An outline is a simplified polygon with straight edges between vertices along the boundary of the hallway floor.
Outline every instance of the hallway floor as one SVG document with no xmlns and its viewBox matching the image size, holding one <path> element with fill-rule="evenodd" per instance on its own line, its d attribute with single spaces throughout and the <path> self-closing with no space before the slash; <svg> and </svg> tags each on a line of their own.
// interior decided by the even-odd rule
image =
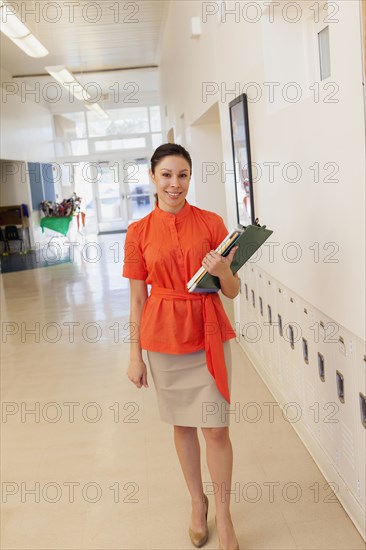
<svg viewBox="0 0 366 550">
<path fill-rule="evenodd" d="M 1 547 L 5 549 L 140 549 L 193 549 L 188 536 L 190 502 L 173 444 L 172 427 L 160 422 L 151 375 L 149 389 L 138 390 L 127 380 L 129 294 L 128 281 L 121 276 L 124 235 L 105 235 L 92 244 L 85 242 L 75 249 L 75 262 L 1 275 L 2 345 L 2 464 L 3 514 Z M 365 544 L 289 422 L 283 419 L 280 409 L 274 406 L 274 420 L 269 419 L 270 406 L 275 400 L 237 343 L 233 342 L 233 378 L 231 435 L 234 451 L 232 515 L 241 549 L 363 549 Z M 218 542 L 214 524 L 214 497 L 202 445 L 202 467 L 204 487 L 210 499 L 209 520 L 210 537 L 205 549 L 218 549 Z"/>
</svg>

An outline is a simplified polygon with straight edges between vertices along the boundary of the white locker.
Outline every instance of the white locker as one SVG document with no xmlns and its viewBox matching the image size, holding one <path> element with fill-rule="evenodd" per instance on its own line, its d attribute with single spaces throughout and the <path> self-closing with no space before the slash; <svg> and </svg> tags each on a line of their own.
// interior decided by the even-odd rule
<svg viewBox="0 0 366 550">
<path fill-rule="evenodd" d="M 270 362 L 270 367 L 271 377 L 278 389 L 278 390 L 282 396 L 282 381 L 279 354 L 279 342 L 280 338 L 277 325 L 277 287 L 275 281 L 267 276 L 266 294 L 267 310 L 266 322 L 269 323 L 265 328 L 266 339 L 265 340 Z"/>
<path fill-rule="evenodd" d="M 357 442 L 357 450 L 359 466 L 359 476 L 357 480 L 357 492 L 358 500 L 365 511 L 366 505 L 366 484 L 365 480 L 366 448 L 366 357 L 365 342 L 355 339 L 354 356 L 355 384 L 354 388 L 355 392 L 354 396 L 356 401 L 356 426 L 355 426 Z"/>
<path fill-rule="evenodd" d="M 260 339 L 256 346 L 259 354 L 261 363 L 264 364 L 265 360 L 266 339 L 267 333 L 266 326 L 263 324 L 267 321 L 266 312 L 266 278 L 265 274 L 261 269 L 257 267 L 255 271 L 257 282 L 256 288 L 257 288 L 256 304 L 258 321 L 260 333 Z M 268 369 L 268 363 L 266 367 Z"/>
<path fill-rule="evenodd" d="M 249 269 L 247 264 L 244 264 L 240 271 L 241 290 L 240 297 L 240 324 L 239 331 L 241 335 L 241 329 L 244 324 L 249 321 L 250 317 L 249 298 Z"/>
<path fill-rule="evenodd" d="M 258 287 L 256 267 L 251 264 L 249 274 L 249 300 L 251 307 L 251 320 L 255 322 L 259 323 L 260 319 L 259 320 L 258 303 Z"/>
<path fill-rule="evenodd" d="M 339 327 L 339 331 L 332 333 L 331 337 L 335 340 L 334 347 L 334 358 L 336 371 L 334 380 L 336 395 L 336 400 L 339 406 L 338 420 L 337 449 L 339 457 L 339 471 L 342 477 L 346 482 L 350 491 L 356 496 L 357 494 L 357 481 L 359 478 L 359 471 L 360 467 L 357 450 L 356 421 L 356 377 L 354 365 L 354 347 L 352 335 L 346 331 L 343 327 Z"/>
<path fill-rule="evenodd" d="M 304 381 L 304 423 L 319 443 L 320 441 L 320 422 L 319 399 L 320 389 L 317 359 L 317 346 L 314 341 L 314 332 L 311 327 L 313 327 L 315 322 L 315 311 L 309 303 L 301 302 L 300 321 L 302 332 L 301 342 L 302 352 L 303 377 Z"/>
<path fill-rule="evenodd" d="M 293 292 L 287 292 L 287 316 L 286 323 L 284 327 L 284 337 L 287 344 L 287 359 L 289 370 L 289 375 L 291 382 L 291 400 L 297 404 L 299 414 L 301 419 L 304 413 L 305 404 L 304 381 L 303 355 L 302 340 L 302 333 L 300 313 L 300 300 Z"/>
<path fill-rule="evenodd" d="M 269 324 L 271 320 L 268 313 L 269 312 L 268 307 L 269 304 L 268 299 L 268 289 L 270 280 L 265 272 L 261 270 L 260 274 L 259 295 L 262 301 L 262 311 L 263 315 L 261 317 L 262 321 L 261 325 L 262 337 L 261 337 L 263 353 L 263 364 L 266 371 L 269 377 L 273 378 L 274 374 L 273 371 L 271 353 L 271 328 Z M 269 310 L 272 311 L 272 308 Z"/>
<path fill-rule="evenodd" d="M 316 362 L 315 367 L 318 376 L 317 380 L 319 401 L 314 407 L 314 412 L 318 406 L 317 420 L 319 428 L 320 441 L 323 448 L 338 470 L 340 462 L 337 447 L 337 438 L 339 418 L 338 413 L 340 405 L 337 395 L 336 387 L 335 344 L 331 342 L 327 336 L 330 326 L 331 320 L 315 309 L 315 323 L 309 326 L 309 330 L 312 334 L 316 353 Z"/>
<path fill-rule="evenodd" d="M 290 345 L 284 336 L 288 317 L 287 310 L 288 297 L 286 288 L 282 285 L 276 284 L 276 316 L 275 323 L 278 335 L 279 368 L 280 369 L 281 385 L 281 393 L 284 397 L 285 403 L 292 401 L 291 397 L 292 395 L 292 374 L 289 362 L 289 353 L 288 355 Z"/>
<path fill-rule="evenodd" d="M 323 449 L 332 465 L 344 482 L 352 495 L 365 511 L 366 489 L 365 472 L 366 450 L 366 363 L 365 344 L 331 319 L 272 278 L 255 264 L 247 264 L 241 272 L 242 288 L 240 299 L 241 323 L 241 341 L 268 376 L 281 404 L 287 406 L 285 412 L 290 423 L 297 412 L 308 431 Z M 257 342 L 252 341 L 257 333 L 254 327 L 260 328 L 260 337 Z M 295 408 L 289 408 L 289 403 L 295 403 Z"/>
<path fill-rule="evenodd" d="M 247 283 L 247 281 L 245 265 L 241 268 L 239 278 L 240 276 L 240 283 L 239 306 L 239 318 L 236 323 L 237 323 L 235 329 L 240 338 L 241 332 L 241 326 L 245 323 L 248 316 L 248 303 L 245 296 L 245 286 Z"/>
<path fill-rule="evenodd" d="M 244 289 L 245 298 L 247 306 L 247 315 L 244 323 L 241 323 L 241 337 L 245 347 L 249 349 L 249 353 L 255 355 L 259 361 L 261 356 L 260 351 L 261 342 L 260 339 L 260 322 L 258 314 L 258 303 L 257 280 L 255 269 L 252 265 L 248 264 L 245 280 Z"/>
</svg>

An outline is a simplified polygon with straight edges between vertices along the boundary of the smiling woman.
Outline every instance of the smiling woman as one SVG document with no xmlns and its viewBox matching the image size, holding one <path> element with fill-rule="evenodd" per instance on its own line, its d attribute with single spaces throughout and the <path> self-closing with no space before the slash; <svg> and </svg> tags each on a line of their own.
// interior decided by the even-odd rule
<svg viewBox="0 0 366 550">
<path fill-rule="evenodd" d="M 142 356 L 142 349 L 146 349 L 151 374 L 156 390 L 161 419 L 174 426 L 174 440 L 179 459 L 192 501 L 192 512 L 189 535 L 195 547 L 202 547 L 208 539 L 207 517 L 208 499 L 204 494 L 200 466 L 200 448 L 196 428 L 201 427 L 206 442 L 208 461 L 212 482 L 223 489 L 215 494 L 217 529 L 224 548 L 237 549 L 238 545 L 230 515 L 230 492 L 232 472 L 232 449 L 228 430 L 230 416 L 226 407 L 230 400 L 231 368 L 230 340 L 236 336 L 223 307 L 219 294 L 189 294 L 185 284 L 203 263 L 209 273 L 219 277 L 222 293 L 232 299 L 238 294 L 238 278 L 232 274 L 230 267 L 235 250 L 224 259 L 214 250 L 228 233 L 222 218 L 213 212 L 190 205 L 186 200 L 192 172 L 192 161 L 190 155 L 182 146 L 168 143 L 158 147 L 151 159 L 150 176 L 155 186 L 158 200 L 154 210 L 142 219 L 129 225 L 126 237 L 123 276 L 129 278 L 131 294 L 130 326 L 134 328 L 127 376 L 137 388 L 147 387 L 147 368 Z M 147 285 L 151 285 L 151 293 L 148 297 Z"/>
<path fill-rule="evenodd" d="M 150 177 L 155 185 L 160 207 L 169 212 L 176 213 L 184 206 L 186 194 L 187 196 L 192 170 L 192 161 L 187 151 L 187 156 L 181 156 L 180 147 L 168 144 L 158 148 L 152 158 L 151 163 Z"/>
</svg>

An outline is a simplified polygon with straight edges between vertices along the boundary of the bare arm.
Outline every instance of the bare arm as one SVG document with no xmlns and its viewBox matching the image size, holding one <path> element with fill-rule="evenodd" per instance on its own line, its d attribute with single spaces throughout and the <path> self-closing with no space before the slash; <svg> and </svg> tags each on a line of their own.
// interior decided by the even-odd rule
<svg viewBox="0 0 366 550">
<path fill-rule="evenodd" d="M 238 295 L 239 291 L 239 280 L 237 272 L 233 275 L 230 268 L 230 272 L 227 276 L 219 277 L 220 281 L 221 290 L 224 295 L 229 298 L 233 299 Z"/>
<path fill-rule="evenodd" d="M 142 313 L 144 305 L 148 296 L 146 283 L 142 280 L 130 279 L 130 315 L 131 331 L 130 354 L 130 359 L 127 374 L 128 378 L 139 388 L 143 386 L 147 387 L 147 373 L 146 366 L 142 358 L 142 353 L 140 341 L 140 329 Z"/>
</svg>

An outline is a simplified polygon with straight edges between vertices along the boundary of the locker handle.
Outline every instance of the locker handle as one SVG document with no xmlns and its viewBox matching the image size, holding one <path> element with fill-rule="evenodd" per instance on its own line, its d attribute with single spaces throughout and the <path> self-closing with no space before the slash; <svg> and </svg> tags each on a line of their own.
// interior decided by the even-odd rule
<svg viewBox="0 0 366 550">
<path fill-rule="evenodd" d="M 324 360 L 324 356 L 320 353 L 318 351 L 318 368 L 319 376 L 322 382 L 325 382 L 325 375 Z"/>
<path fill-rule="evenodd" d="M 302 340 L 303 354 L 304 362 L 307 364 L 309 364 L 308 353 L 308 344 L 307 340 L 303 337 Z"/>
<path fill-rule="evenodd" d="M 278 327 L 280 336 L 283 336 L 283 329 L 282 322 L 282 318 L 280 314 L 278 314 Z"/>
<path fill-rule="evenodd" d="M 259 296 L 259 303 L 260 311 L 260 315 L 263 316 L 263 301 L 261 296 Z"/>
<path fill-rule="evenodd" d="M 289 340 L 291 348 L 292 349 L 294 349 L 295 348 L 294 343 L 294 333 L 293 326 L 289 324 L 288 326 Z"/>
<path fill-rule="evenodd" d="M 360 391 L 359 393 L 360 412 L 361 418 L 361 422 L 364 428 L 366 428 L 366 400 L 365 395 L 363 395 Z"/>
<path fill-rule="evenodd" d="M 344 388 L 344 378 L 342 374 L 337 370 L 336 372 L 337 390 L 339 400 L 343 403 L 345 403 Z"/>
<path fill-rule="evenodd" d="M 268 303 L 267 307 L 268 319 L 269 324 L 272 325 L 272 312 L 271 307 Z"/>
</svg>

